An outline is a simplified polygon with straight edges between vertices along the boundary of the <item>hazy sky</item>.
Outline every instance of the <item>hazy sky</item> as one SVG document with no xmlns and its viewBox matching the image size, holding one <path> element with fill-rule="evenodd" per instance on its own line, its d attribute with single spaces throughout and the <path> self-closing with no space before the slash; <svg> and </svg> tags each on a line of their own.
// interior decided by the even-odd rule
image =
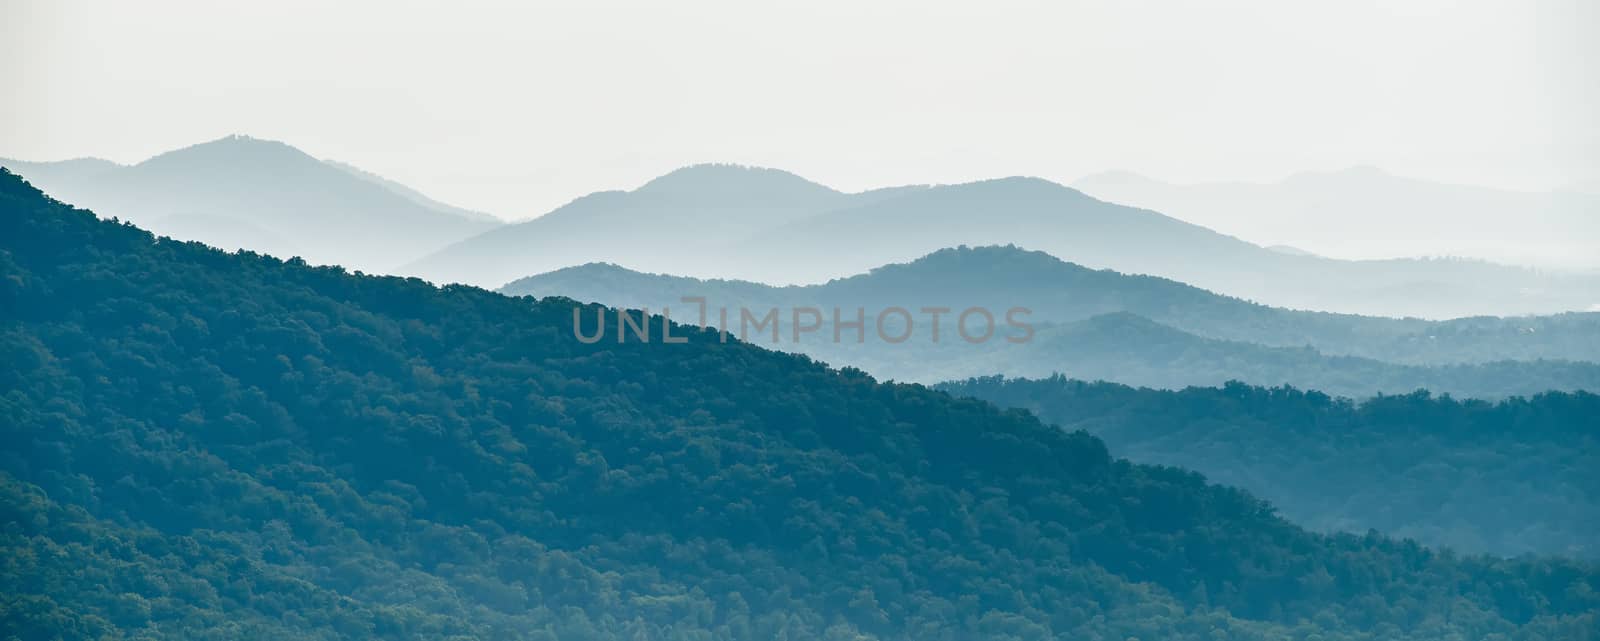
<svg viewBox="0 0 1600 641">
<path fill-rule="evenodd" d="M 532 216 L 591 190 L 630 187 L 684 163 L 718 161 L 777 166 L 843 189 L 1026 174 L 1066 181 L 1104 169 L 1128 169 L 1170 180 L 1273 180 L 1293 171 L 1371 164 L 1410 176 L 1529 189 L 1600 184 L 1600 2 L 1560 2 L 965 2 L 581 2 L 545 3 L 105 2 L 0 0 L 0 156 L 42 160 L 92 155 L 130 163 L 164 150 L 236 133 L 283 140 L 318 156 L 343 160 L 411 185 L 445 201 L 512 217 Z"/>
</svg>

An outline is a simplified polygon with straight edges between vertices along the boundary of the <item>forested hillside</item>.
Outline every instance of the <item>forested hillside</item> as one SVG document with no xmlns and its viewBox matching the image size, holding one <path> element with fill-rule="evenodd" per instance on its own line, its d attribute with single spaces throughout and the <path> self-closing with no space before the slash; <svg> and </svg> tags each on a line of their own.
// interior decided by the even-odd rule
<svg viewBox="0 0 1600 641">
<path fill-rule="evenodd" d="M 1600 530 L 1600 397 L 1590 393 L 1548 393 L 1496 402 L 1435 397 L 1425 392 L 1353 402 L 1312 391 L 1242 385 L 1165 391 L 1066 379 L 1019 380 L 990 377 L 940 385 L 940 389 L 1030 411 L 1068 430 L 1085 430 L 1105 440 L 1114 452 L 1137 461 L 1173 465 L 1200 471 L 1214 481 L 1241 487 L 1267 499 L 1293 521 L 1313 529 L 1364 532 L 1371 528 L 1455 549 L 1509 555 L 1531 553 L 1600 557 L 1594 534 Z"/>
<path fill-rule="evenodd" d="M 1468 558 L 1374 535 L 1319 536 L 1289 524 L 1259 499 L 1179 469 L 1113 459 L 1101 439 L 919 386 L 895 385 L 677 326 L 686 343 L 630 341 L 584 344 L 573 338 L 574 301 L 515 299 L 469 287 L 444 288 L 166 240 L 48 200 L 9 173 L 0 172 L 0 472 L 0 626 L 16 639 L 196 638 L 787 639 L 1596 639 L 1600 568 L 1577 560 Z"/>
</svg>

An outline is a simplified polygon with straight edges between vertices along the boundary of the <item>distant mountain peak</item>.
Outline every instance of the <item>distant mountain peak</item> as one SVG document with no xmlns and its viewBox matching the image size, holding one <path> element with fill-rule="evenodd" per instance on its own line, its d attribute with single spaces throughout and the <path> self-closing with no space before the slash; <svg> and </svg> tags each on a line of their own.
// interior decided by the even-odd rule
<svg viewBox="0 0 1600 641">
<path fill-rule="evenodd" d="M 113 161 L 97 157 L 78 157 L 68 159 L 49 161 L 30 161 L 7 158 L 0 158 L 0 165 L 22 167 L 47 167 L 74 168 L 86 170 L 100 170 L 113 169 L 123 166 Z"/>
<path fill-rule="evenodd" d="M 1053 189 L 1062 189 L 1072 191 L 1070 187 L 1036 176 L 1014 175 L 997 178 L 975 181 L 967 184 L 985 184 L 1015 186 L 1022 186 Z"/>
<path fill-rule="evenodd" d="M 1061 259 L 1045 252 L 1027 249 L 1012 244 L 971 246 L 964 245 L 936 250 L 908 262 L 888 264 L 872 268 L 864 273 L 829 281 L 835 283 L 851 281 L 866 282 L 876 278 L 910 279 L 916 281 L 953 283 L 963 282 L 1009 280 L 1013 283 L 1031 279 L 1046 278 L 1057 285 L 1065 278 L 1091 277 L 1099 271 Z M 1112 278 L 1123 277 L 1115 274 Z"/>
<path fill-rule="evenodd" d="M 232 134 L 218 139 L 163 153 L 140 163 L 135 167 L 152 167 L 197 164 L 213 167 L 218 163 L 226 164 L 309 163 L 322 164 L 319 160 L 291 145 L 279 141 L 256 138 L 239 134 Z"/>
<path fill-rule="evenodd" d="M 654 179 L 634 191 L 643 194 L 706 195 L 768 196 L 782 198 L 809 195 L 837 196 L 840 192 L 784 170 L 735 164 L 707 163 L 682 167 Z"/>
<path fill-rule="evenodd" d="M 945 193 L 963 194 L 986 199 L 999 199 L 1001 203 L 1008 199 L 1058 199 L 1062 198 L 1092 200 L 1090 196 L 1077 189 L 1041 177 L 1017 175 L 943 186 Z"/>
<path fill-rule="evenodd" d="M 288 150 L 300 151 L 293 146 L 281 141 L 255 137 L 243 134 L 231 134 L 217 139 L 198 143 L 176 151 L 203 149 L 220 149 L 227 148 L 236 149 L 275 150 L 279 151 Z"/>
<path fill-rule="evenodd" d="M 956 260 L 975 260 L 992 262 L 1011 261 L 1022 261 L 1045 265 L 1075 265 L 1044 252 L 1026 249 L 1013 244 L 1003 245 L 983 245 L 973 246 L 963 245 L 936 250 L 909 262 L 910 265 L 941 263 Z"/>
</svg>

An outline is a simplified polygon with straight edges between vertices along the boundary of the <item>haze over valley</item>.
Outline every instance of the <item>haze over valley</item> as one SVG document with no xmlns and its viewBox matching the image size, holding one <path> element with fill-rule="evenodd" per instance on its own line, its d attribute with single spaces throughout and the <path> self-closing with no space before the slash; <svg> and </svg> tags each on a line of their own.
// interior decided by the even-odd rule
<svg viewBox="0 0 1600 641">
<path fill-rule="evenodd" d="M 1600 641 L 1600 82 L 1600 4 L 1582 0 L 1355 2 L 741 2 L 736 0 L 436 3 L 5 0 L 0 10 L 0 402 L 0 641 Z"/>
<path fill-rule="evenodd" d="M 334 161 L 319 161 L 283 143 L 235 136 L 174 151 L 129 167 L 93 159 L 49 163 L 4 161 L 48 193 L 177 238 L 199 240 L 224 249 L 244 248 L 371 272 L 423 277 L 437 283 L 464 283 L 493 288 L 523 277 L 593 262 L 610 262 L 641 271 L 784 284 L 825 282 L 959 245 L 1020 245 L 1089 267 L 1166 277 L 1232 296 L 1280 307 L 1384 316 L 1443 319 L 1479 315 L 1543 314 L 1587 310 L 1600 304 L 1600 272 L 1535 269 L 1462 258 L 1403 258 L 1350 261 L 1260 246 L 1153 211 L 1106 202 L 1044 179 L 1012 177 L 964 184 L 903 186 L 846 194 L 781 170 L 725 165 L 698 165 L 676 170 L 631 190 L 596 192 L 531 220 L 512 223 L 429 199 L 412 189 Z M 1523 235 L 1581 247 L 1586 241 L 1587 219 L 1572 215 L 1528 228 Z M 1378 229 L 1379 219 L 1356 227 Z M 1424 225 L 1413 236 L 1429 236 Z"/>
<path fill-rule="evenodd" d="M 1395 175 L 1375 167 L 1364 166 L 1335 171 L 1301 172 L 1272 183 L 1232 182 L 1171 184 L 1126 171 L 1101 172 L 1074 181 L 1071 186 L 1102 199 L 1152 209 L 1262 245 L 1288 247 L 1324 256 L 1364 260 L 1425 256 L 1453 256 L 1566 271 L 1600 271 L 1600 217 L 1600 195 L 1569 189 L 1533 192 L 1439 183 Z"/>
</svg>

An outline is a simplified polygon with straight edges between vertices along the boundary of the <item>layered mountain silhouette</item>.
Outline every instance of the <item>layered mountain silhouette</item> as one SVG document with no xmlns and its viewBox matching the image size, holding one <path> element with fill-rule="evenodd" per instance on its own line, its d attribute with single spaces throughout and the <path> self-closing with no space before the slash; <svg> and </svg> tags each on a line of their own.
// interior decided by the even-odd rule
<svg viewBox="0 0 1600 641">
<path fill-rule="evenodd" d="M 1600 389 L 1600 366 L 1578 361 L 1600 362 L 1600 313 L 1508 318 L 1489 317 L 1434 321 L 1300 311 L 1263 306 L 1165 279 L 1084 268 L 1042 253 L 1007 246 L 944 249 L 906 264 L 890 265 L 821 285 L 776 287 L 743 281 L 707 280 L 636 272 L 614 265 L 586 265 L 514 281 L 500 290 L 513 295 L 564 296 L 625 308 L 670 309 L 677 319 L 698 322 L 701 302 L 683 302 L 684 297 L 701 297 L 707 310 L 731 309 L 726 324 L 711 310 L 707 321 L 738 331 L 741 307 L 758 317 L 774 307 L 791 316 L 791 310 L 808 307 L 822 310 L 826 326 L 796 342 L 788 328 L 779 332 L 780 346 L 896 379 L 929 382 L 999 373 L 1032 376 L 1067 373 L 1075 377 L 1168 388 L 1219 384 L 1233 378 L 1266 385 L 1291 384 L 1352 396 L 1408 392 L 1420 387 L 1481 397 L 1534 393 L 1548 389 Z M 832 309 L 844 310 L 840 321 L 849 322 L 858 308 L 874 319 L 890 306 L 919 311 L 923 307 L 984 308 L 998 320 L 1014 306 L 1030 310 L 1024 318 L 1039 330 L 1023 345 L 998 339 L 970 346 L 954 336 L 954 313 L 945 319 L 945 342 L 935 346 L 926 317 L 916 340 L 888 345 L 870 327 L 862 344 L 832 342 Z"/>
<path fill-rule="evenodd" d="M 945 248 L 906 263 L 886 265 L 819 285 L 775 287 L 758 283 L 639 273 L 611 264 L 592 264 L 519 279 L 500 289 L 514 295 L 563 295 L 628 307 L 681 306 L 679 295 L 704 296 L 711 305 L 865 307 L 943 305 L 960 309 L 976 305 L 996 310 L 1025 306 L 1034 321 L 1069 322 L 1115 312 L 1128 312 L 1204 337 L 1282 347 L 1311 346 L 1329 354 L 1375 358 L 1406 364 L 1478 363 L 1499 360 L 1567 359 L 1600 361 L 1600 313 L 1568 313 L 1544 316 L 1472 317 L 1440 321 L 1304 311 L 1272 307 L 1216 293 L 1168 279 L 1085 268 L 1042 252 L 1007 246 Z"/>
<path fill-rule="evenodd" d="M 1233 379 L 1266 386 L 1285 385 L 1359 399 L 1377 394 L 1398 394 L 1424 389 L 1465 397 L 1487 399 L 1536 394 L 1548 390 L 1600 390 L 1600 364 L 1567 360 L 1495 361 L 1474 364 L 1402 365 L 1370 358 L 1328 355 L 1312 348 L 1267 347 L 1251 343 L 1203 338 L 1129 313 L 1117 313 L 1059 325 L 1041 327 L 1032 341 L 1017 345 L 995 343 L 989 353 L 964 355 L 941 361 L 924 356 L 903 365 L 910 380 L 959 379 L 990 371 L 1001 375 L 1039 378 L 1058 374 L 1085 380 L 1102 380 L 1163 389 L 1221 385 Z M 890 364 L 893 353 L 885 348 L 883 357 Z"/>
<path fill-rule="evenodd" d="M 6 632 L 21 639 L 183 638 L 810 639 L 1306 639 L 1585 638 L 1600 608 L 1600 574 L 1591 564 L 1548 558 L 1502 560 L 1443 553 L 1379 534 L 1322 536 L 1289 524 L 1259 499 L 1180 469 L 1116 460 L 1097 437 L 1047 426 L 1030 415 L 912 385 L 895 385 L 678 325 L 684 343 L 666 343 L 662 318 L 642 317 L 656 341 L 582 343 L 569 324 L 598 310 L 567 299 L 521 300 L 470 287 L 436 288 L 418 280 L 369 276 L 167 239 L 51 201 L 8 172 L 0 174 L 0 440 L 0 559 Z"/>
<path fill-rule="evenodd" d="M 1427 255 L 1475 257 L 1499 262 L 1573 269 L 1600 270 L 1600 196 L 1572 191 L 1538 193 L 1439 183 L 1400 177 L 1369 166 L 1336 171 L 1299 173 L 1274 183 L 1220 183 L 1170 184 L 1128 172 L 1105 172 L 1075 181 L 1073 186 L 1099 198 L 1150 209 L 1264 245 L 1285 244 L 1327 256 L 1366 258 Z"/>
<path fill-rule="evenodd" d="M 442 204 L 389 181 L 342 164 L 320 161 L 284 143 L 233 136 L 166 153 L 128 167 L 97 159 L 42 163 L 0 160 L 0 164 L 29 179 L 50 195 L 179 239 L 196 240 L 224 249 L 247 249 L 283 257 L 298 256 L 317 264 L 335 264 L 371 272 L 385 272 L 449 243 L 500 225 L 492 217 Z"/>
<path fill-rule="evenodd" d="M 1172 278 L 1215 291 L 1279 306 L 1395 316 L 1450 317 L 1487 314 L 1548 313 L 1586 309 L 1600 301 L 1600 275 L 1551 273 L 1461 259 L 1345 261 L 1268 249 L 1154 212 L 1101 201 L 1067 187 L 1035 178 L 1011 178 L 956 185 L 897 188 L 847 195 L 776 170 L 702 165 L 671 173 L 636 190 L 589 195 L 542 217 L 497 229 L 454 245 L 401 270 L 437 282 L 462 282 L 494 287 L 519 277 L 592 262 L 610 262 L 640 271 L 785 284 L 819 283 L 958 245 L 1018 244 L 1092 267 Z"/>
<path fill-rule="evenodd" d="M 632 191 L 601 192 L 585 196 L 540 217 L 464 240 L 401 269 L 402 274 L 421 276 L 440 283 L 458 282 L 496 287 L 518 277 L 590 262 L 611 262 L 641 267 L 662 266 L 679 273 L 706 274 L 737 270 L 741 265 L 728 249 L 754 234 L 874 197 L 844 194 L 780 170 L 724 165 L 697 165 L 668 173 Z"/>
</svg>

